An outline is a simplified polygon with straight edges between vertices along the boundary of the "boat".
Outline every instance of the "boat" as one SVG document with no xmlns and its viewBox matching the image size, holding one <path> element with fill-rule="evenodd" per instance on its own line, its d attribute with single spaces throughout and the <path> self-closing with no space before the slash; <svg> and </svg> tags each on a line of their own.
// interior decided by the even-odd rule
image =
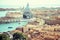
<svg viewBox="0 0 60 40">
<path fill-rule="evenodd" d="M 14 28 L 12 27 L 7 27 L 10 28 Z"/>
</svg>

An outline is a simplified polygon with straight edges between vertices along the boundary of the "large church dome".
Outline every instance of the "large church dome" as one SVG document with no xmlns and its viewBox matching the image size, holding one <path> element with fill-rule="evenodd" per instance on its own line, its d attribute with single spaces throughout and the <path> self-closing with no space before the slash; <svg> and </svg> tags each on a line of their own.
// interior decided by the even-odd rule
<svg viewBox="0 0 60 40">
<path fill-rule="evenodd" d="M 23 18 L 28 19 L 32 18 L 33 16 L 33 15 L 30 10 L 29 5 L 28 3 L 25 9 L 24 8 Z"/>
</svg>

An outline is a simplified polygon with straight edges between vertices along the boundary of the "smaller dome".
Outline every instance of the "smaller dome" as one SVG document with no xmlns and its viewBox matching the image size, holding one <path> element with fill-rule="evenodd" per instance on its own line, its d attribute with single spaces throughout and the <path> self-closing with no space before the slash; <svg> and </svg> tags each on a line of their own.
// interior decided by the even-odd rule
<svg viewBox="0 0 60 40">
<path fill-rule="evenodd" d="M 37 18 L 37 22 L 39 22 L 39 25 L 44 25 L 45 23 L 46 22 L 42 19 Z"/>
</svg>

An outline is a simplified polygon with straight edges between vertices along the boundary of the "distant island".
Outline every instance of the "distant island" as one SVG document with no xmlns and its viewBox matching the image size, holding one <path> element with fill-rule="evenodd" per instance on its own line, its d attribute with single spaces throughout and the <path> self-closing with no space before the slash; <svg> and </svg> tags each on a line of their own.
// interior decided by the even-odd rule
<svg viewBox="0 0 60 40">
<path fill-rule="evenodd" d="M 18 9 L 16 8 L 0 8 L 0 11 L 6 11 L 9 10 L 7 11 L 13 10 L 11 11 L 16 10 Z"/>
</svg>

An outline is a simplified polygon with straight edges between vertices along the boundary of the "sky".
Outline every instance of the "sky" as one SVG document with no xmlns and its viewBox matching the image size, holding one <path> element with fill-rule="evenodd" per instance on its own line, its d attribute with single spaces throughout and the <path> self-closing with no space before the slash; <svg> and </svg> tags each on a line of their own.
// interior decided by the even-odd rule
<svg viewBox="0 0 60 40">
<path fill-rule="evenodd" d="M 8 7 L 13 8 L 11 7 L 16 8 L 23 7 L 24 6 L 25 8 L 28 2 L 31 8 L 44 7 L 60 7 L 60 0 L 0 0 L 0 9 L 2 7 L 3 9 L 3 7 L 7 8 Z"/>
</svg>

